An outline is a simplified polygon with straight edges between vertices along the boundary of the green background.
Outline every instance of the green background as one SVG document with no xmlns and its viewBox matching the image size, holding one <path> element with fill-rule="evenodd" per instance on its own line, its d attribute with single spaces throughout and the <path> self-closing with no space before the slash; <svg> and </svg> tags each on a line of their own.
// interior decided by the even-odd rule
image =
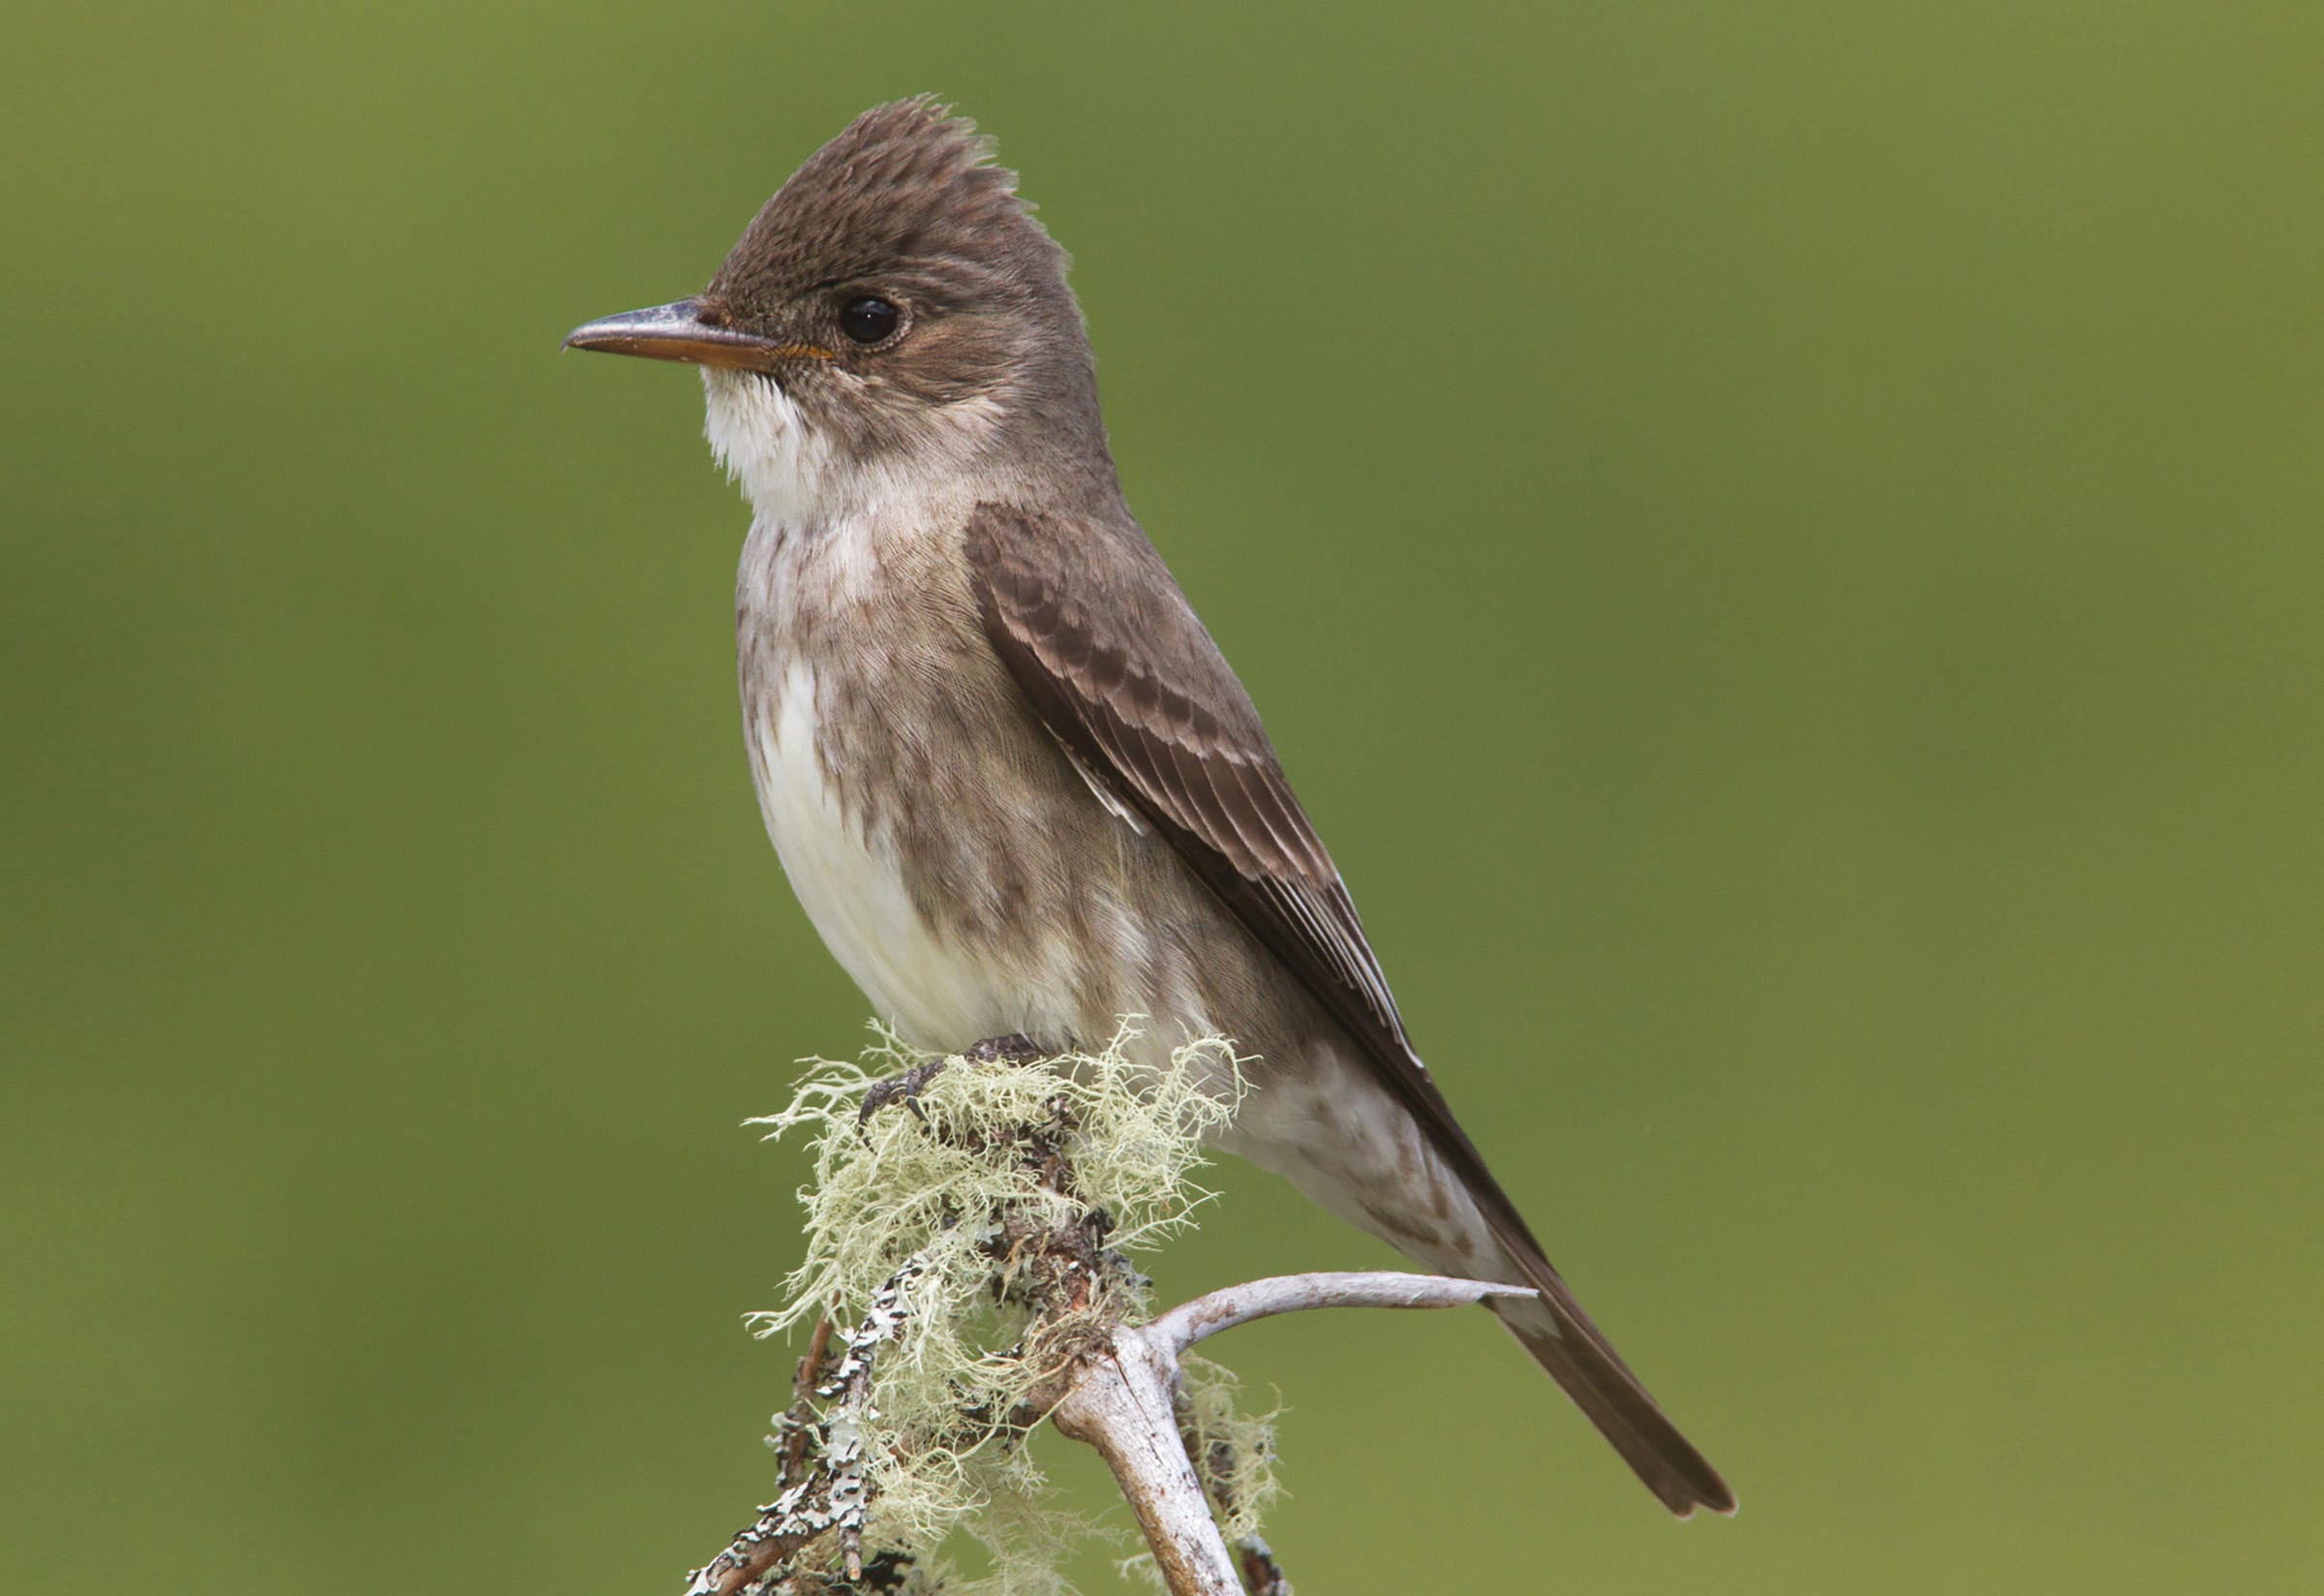
<svg viewBox="0 0 2324 1596">
<path fill-rule="evenodd" d="M 0 772 L 0 1588 L 229 1592 L 674 1591 L 769 1486 L 759 1437 L 790 1361 L 740 1329 L 795 1257 L 796 1157 L 738 1126 L 781 1101 L 794 1057 L 854 1048 L 864 1008 L 787 896 L 749 794 L 732 689 L 729 581 L 747 513 L 707 459 L 690 373 L 557 352 L 582 319 L 691 292 L 789 168 L 870 102 L 929 88 L 980 117 L 1075 253 L 1129 496 L 1245 676 L 1357 892 L 1423 1050 L 1584 1298 L 1743 1495 L 1741 1519 L 1673 1526 L 1484 1316 L 1319 1316 L 1238 1333 L 1220 1355 L 1290 1405 L 1276 1542 L 1302 1591 L 1842 1592 L 2309 1590 L 2324 1556 L 2320 606 L 2324 606 L 2324 9 L 2311 4 L 1620 4 L 1530 7 L 19 6 L 0 76 L 3 768 Z M 1174 1296 L 1258 1271 L 1385 1260 L 1269 1180 L 1229 1169 L 1227 1206 L 1160 1267 Z"/>
</svg>

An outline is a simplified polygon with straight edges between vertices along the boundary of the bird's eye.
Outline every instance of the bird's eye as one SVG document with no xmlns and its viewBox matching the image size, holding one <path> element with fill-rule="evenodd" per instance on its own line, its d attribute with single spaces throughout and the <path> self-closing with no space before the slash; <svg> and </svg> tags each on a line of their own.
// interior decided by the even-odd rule
<svg viewBox="0 0 2324 1596">
<path fill-rule="evenodd" d="M 872 345 L 883 341 L 894 333 L 901 320 L 900 308 L 888 300 L 875 296 L 863 296 L 848 301 L 841 310 L 839 320 L 841 330 L 851 340 L 862 345 Z"/>
</svg>

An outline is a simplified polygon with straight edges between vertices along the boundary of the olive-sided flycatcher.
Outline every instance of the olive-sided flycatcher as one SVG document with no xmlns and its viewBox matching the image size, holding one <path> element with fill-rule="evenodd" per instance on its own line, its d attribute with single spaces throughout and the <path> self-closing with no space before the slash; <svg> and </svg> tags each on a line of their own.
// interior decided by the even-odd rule
<svg viewBox="0 0 2324 1596">
<path fill-rule="evenodd" d="M 707 389 L 707 437 L 754 507 L 737 582 L 740 679 L 749 758 L 767 829 L 805 911 L 880 1014 L 933 1052 L 1006 1036 L 1052 1050 L 1105 1040 L 1123 1015 L 1146 1015 L 1157 1060 L 1183 1039 L 1223 1034 L 1247 1056 L 1252 1089 L 1222 1142 L 1431 1270 L 1533 1287 L 1494 1310 L 1669 1510 L 1733 1509 L 1731 1490 L 1661 1410 L 1575 1302 L 1417 1056 L 1343 882 L 1288 783 L 1251 700 L 1124 503 L 1102 421 L 1091 347 L 1057 247 L 970 125 L 921 98 L 871 109 L 805 163 L 759 212 L 701 295 L 580 326 L 568 345 L 695 364 Z"/>
</svg>

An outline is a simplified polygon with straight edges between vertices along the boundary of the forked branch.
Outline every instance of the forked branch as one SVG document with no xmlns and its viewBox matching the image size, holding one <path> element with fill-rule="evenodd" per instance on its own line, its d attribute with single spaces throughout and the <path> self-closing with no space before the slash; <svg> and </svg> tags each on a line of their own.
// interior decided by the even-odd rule
<svg viewBox="0 0 2324 1596">
<path fill-rule="evenodd" d="M 1231 1046 L 1212 1038 L 1178 1049 L 1164 1072 L 1133 1060 L 1129 1025 L 1105 1050 L 1059 1059 L 983 1061 L 975 1048 L 944 1063 L 882 1051 L 906 1069 L 885 1084 L 866 1069 L 828 1064 L 803 1080 L 790 1107 L 763 1123 L 811 1132 L 816 1179 L 805 1193 L 809 1247 L 784 1308 L 763 1317 L 767 1329 L 815 1324 L 790 1409 L 776 1421 L 777 1495 L 691 1581 L 687 1596 L 929 1596 L 950 1581 L 933 1559 L 955 1529 L 976 1538 L 1018 1583 L 1055 1564 L 1069 1517 L 1034 1507 L 1043 1481 L 1024 1445 L 1044 1419 L 1105 1457 L 1173 1596 L 1289 1596 L 1291 1586 L 1256 1529 L 1272 1487 L 1269 1426 L 1235 1402 L 1232 1377 L 1188 1350 L 1218 1332 L 1274 1314 L 1334 1306 L 1448 1307 L 1527 1293 L 1502 1284 L 1387 1273 L 1297 1274 L 1232 1285 L 1151 1318 L 1134 1254 L 1183 1226 L 1202 1193 L 1187 1178 L 1242 1090 Z"/>
<path fill-rule="evenodd" d="M 1532 1295 L 1529 1290 L 1491 1283 L 1392 1273 L 1328 1273 L 1267 1278 L 1222 1289 L 1178 1306 L 1144 1327 L 1116 1326 L 1103 1350 L 1082 1363 L 1052 1417 L 1059 1431 L 1094 1446 L 1107 1460 L 1146 1537 L 1171 1596 L 1238 1596 L 1245 1588 L 1206 1499 L 1203 1482 L 1178 1429 L 1174 1398 L 1181 1381 L 1179 1356 L 1187 1347 L 1228 1328 L 1276 1314 L 1333 1306 L 1430 1308 L 1465 1305 L 1497 1296 Z M 1268 1583 L 1250 1596 L 1289 1596 L 1290 1587 L 1265 1545 L 1245 1549 L 1245 1569 Z"/>
</svg>

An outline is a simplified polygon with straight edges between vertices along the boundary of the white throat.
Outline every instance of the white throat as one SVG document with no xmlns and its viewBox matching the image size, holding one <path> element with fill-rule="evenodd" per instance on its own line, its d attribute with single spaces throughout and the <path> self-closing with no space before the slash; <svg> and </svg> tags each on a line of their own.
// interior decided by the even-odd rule
<svg viewBox="0 0 2324 1596">
<path fill-rule="evenodd" d="M 704 366 L 707 438 L 719 461 L 742 486 L 760 523 L 794 528 L 872 514 L 877 506 L 974 497 L 1006 479 L 994 476 L 991 445 L 1002 421 L 1003 402 L 995 395 L 978 394 L 933 409 L 917 418 L 909 448 L 869 464 L 844 452 L 778 384 L 748 374 Z"/>
<path fill-rule="evenodd" d="M 832 446 L 776 383 L 744 373 L 704 366 L 701 371 L 706 396 L 705 435 L 720 464 L 743 488 L 759 519 L 785 526 L 797 526 L 817 519 L 829 509 L 834 463 Z"/>
</svg>

